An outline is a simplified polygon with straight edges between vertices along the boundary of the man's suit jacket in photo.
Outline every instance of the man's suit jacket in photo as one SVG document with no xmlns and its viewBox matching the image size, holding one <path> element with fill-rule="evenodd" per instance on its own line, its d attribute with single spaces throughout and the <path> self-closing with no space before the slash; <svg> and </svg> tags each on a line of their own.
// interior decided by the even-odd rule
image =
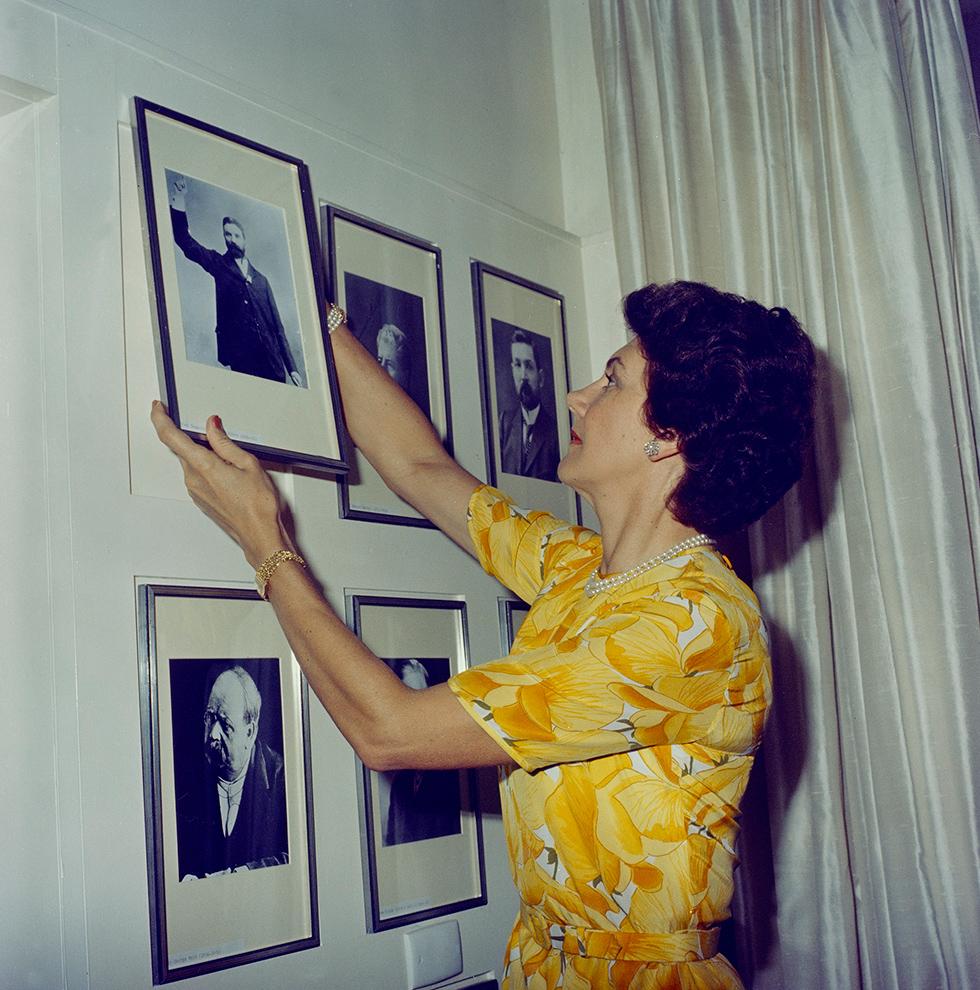
<svg viewBox="0 0 980 990">
<path fill-rule="evenodd" d="M 544 407 L 540 406 L 537 418 L 531 430 L 526 451 L 523 442 L 523 419 L 520 405 L 501 412 L 499 430 L 501 470 L 508 473 L 556 482 L 559 457 L 556 424 Z"/>
<path fill-rule="evenodd" d="M 203 267 L 215 280 L 215 292 L 217 356 L 219 363 L 234 371 L 283 382 L 296 370 L 272 290 L 265 276 L 249 263 L 249 279 L 245 276 L 231 254 L 217 252 L 198 243 L 189 232 L 187 213 L 170 208 L 175 241 L 187 259 Z"/>
<path fill-rule="evenodd" d="M 388 814 L 385 829 L 384 846 L 461 833 L 460 771 L 456 770 L 401 770 L 394 772 L 390 790 Z"/>
<path fill-rule="evenodd" d="M 177 827 L 179 875 L 182 880 L 188 874 L 201 878 L 208 874 L 245 866 L 252 868 L 288 863 L 288 842 L 286 826 L 286 804 L 283 759 L 260 739 L 254 747 L 246 777 L 234 826 L 229 837 L 223 835 L 216 777 L 202 756 L 201 774 L 177 799 Z"/>
</svg>

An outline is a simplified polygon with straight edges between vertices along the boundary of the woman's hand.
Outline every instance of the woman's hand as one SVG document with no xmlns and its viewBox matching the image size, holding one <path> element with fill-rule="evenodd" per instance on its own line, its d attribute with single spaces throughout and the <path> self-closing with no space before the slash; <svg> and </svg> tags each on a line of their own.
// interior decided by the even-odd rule
<svg viewBox="0 0 980 990">
<path fill-rule="evenodd" d="M 377 770 L 447 768 L 506 764 L 509 756 L 495 740 L 474 721 L 445 683 L 420 691 L 406 685 L 351 632 L 326 601 L 304 567 L 283 567 L 272 580 L 269 601 L 314 692 L 367 767 Z M 241 546 L 254 569 L 278 549 L 296 550 L 281 523 L 277 490 L 257 459 L 229 440 L 216 416 L 209 417 L 205 431 L 211 451 L 195 443 L 173 423 L 162 404 L 154 401 L 150 417 L 161 441 L 177 456 L 183 468 L 186 486 L 193 501 Z M 459 517 L 465 520 L 466 499 L 460 498 Z M 453 465 L 459 476 L 472 477 Z"/>
<path fill-rule="evenodd" d="M 210 416 L 206 425 L 206 435 L 211 451 L 197 444 L 174 424 L 162 403 L 154 401 L 151 411 L 151 420 L 161 441 L 176 455 L 182 466 L 187 490 L 193 502 L 240 545 L 252 567 L 256 568 L 272 553 L 281 548 L 292 549 L 292 545 L 281 524 L 278 493 L 272 481 L 256 457 L 240 448 L 225 434 L 219 416 Z"/>
</svg>

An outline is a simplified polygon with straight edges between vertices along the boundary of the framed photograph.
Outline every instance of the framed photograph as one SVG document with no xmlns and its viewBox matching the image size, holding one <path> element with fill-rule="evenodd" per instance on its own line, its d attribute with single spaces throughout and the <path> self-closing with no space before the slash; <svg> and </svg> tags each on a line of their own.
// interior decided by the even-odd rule
<svg viewBox="0 0 980 990">
<path fill-rule="evenodd" d="M 332 473 L 346 472 L 344 431 L 329 336 L 326 331 L 316 218 L 307 166 L 298 159 L 137 97 L 132 101 L 144 231 L 155 306 L 159 373 L 169 412 L 179 426 L 201 440 L 208 415 L 219 411 L 229 435 L 258 456 Z"/>
<path fill-rule="evenodd" d="M 321 224 L 327 261 L 330 299 L 347 311 L 349 329 L 430 419 L 450 454 L 453 450 L 446 355 L 441 252 L 434 244 L 329 204 L 321 204 Z M 429 527 L 433 525 L 389 489 L 368 462 L 355 449 L 351 454 L 350 472 L 339 484 L 341 518 Z"/>
<path fill-rule="evenodd" d="M 147 584 L 138 586 L 143 770 L 153 983 L 161 984 L 319 945 L 307 686 L 272 610 L 253 590 Z"/>
<path fill-rule="evenodd" d="M 500 627 L 501 648 L 504 654 L 510 653 L 518 633 L 530 610 L 530 605 L 520 600 L 500 597 L 498 601 L 498 612 Z"/>
<path fill-rule="evenodd" d="M 443 985 L 439 990 L 499 990 L 499 984 L 493 972 L 488 972 L 478 976 L 470 977 L 458 982 Z"/>
<path fill-rule="evenodd" d="M 361 805 L 365 899 L 368 931 L 376 932 L 419 922 L 485 904 L 487 899 L 482 831 L 474 772 L 454 770 L 403 770 L 379 773 L 362 766 Z M 445 682 L 453 674 L 467 666 L 466 604 L 460 601 L 390 595 L 352 593 L 347 596 L 348 623 L 358 636 L 410 686 L 417 689 Z"/>
<path fill-rule="evenodd" d="M 565 401 L 568 389 L 564 300 L 559 293 L 474 259 L 471 266 L 488 478 L 527 508 L 546 509 L 562 519 L 581 523 L 581 506 L 577 494 L 559 482 L 556 467 L 569 446 L 570 418 Z"/>
</svg>

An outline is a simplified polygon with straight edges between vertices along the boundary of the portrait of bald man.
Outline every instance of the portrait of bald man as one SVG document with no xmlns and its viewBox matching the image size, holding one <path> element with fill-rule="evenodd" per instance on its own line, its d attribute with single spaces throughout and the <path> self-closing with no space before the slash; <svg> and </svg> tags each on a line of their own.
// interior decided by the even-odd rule
<svg viewBox="0 0 980 990">
<path fill-rule="evenodd" d="M 352 272 L 345 272 L 343 277 L 345 289 L 345 308 L 348 314 L 348 325 L 355 336 L 426 415 L 430 415 L 430 406 L 424 302 L 421 296 L 365 277 Z"/>
<path fill-rule="evenodd" d="M 224 661 L 209 665 L 202 682 L 200 674 L 201 661 L 171 661 L 174 720 L 185 720 L 179 737 L 175 727 L 175 772 L 177 820 L 178 866 L 180 881 L 288 863 L 288 845 L 281 719 L 274 719 L 277 732 L 263 732 L 263 706 L 280 711 L 278 660 Z M 200 687 L 205 688 L 203 707 L 198 700 L 196 713 L 191 695 L 201 698 Z M 197 735 L 196 753 L 191 750 L 193 735 Z M 255 681 L 261 680 L 266 698 Z"/>
<path fill-rule="evenodd" d="M 406 391 L 410 390 L 412 371 L 412 355 L 408 337 L 397 325 L 386 322 L 377 333 L 375 344 L 376 358 L 379 365 Z"/>
</svg>

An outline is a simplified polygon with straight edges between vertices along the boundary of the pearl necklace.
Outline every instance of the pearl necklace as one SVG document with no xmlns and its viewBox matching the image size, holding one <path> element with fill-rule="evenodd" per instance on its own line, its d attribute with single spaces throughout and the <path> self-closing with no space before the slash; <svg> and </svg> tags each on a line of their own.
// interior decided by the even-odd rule
<svg viewBox="0 0 980 990">
<path fill-rule="evenodd" d="M 584 588 L 586 596 L 591 598 L 600 593 L 609 591 L 630 581 L 634 578 L 686 550 L 713 544 L 712 538 L 702 533 L 686 538 L 667 550 L 621 573 L 602 578 L 598 578 L 599 568 L 595 569 L 586 581 Z"/>
</svg>

